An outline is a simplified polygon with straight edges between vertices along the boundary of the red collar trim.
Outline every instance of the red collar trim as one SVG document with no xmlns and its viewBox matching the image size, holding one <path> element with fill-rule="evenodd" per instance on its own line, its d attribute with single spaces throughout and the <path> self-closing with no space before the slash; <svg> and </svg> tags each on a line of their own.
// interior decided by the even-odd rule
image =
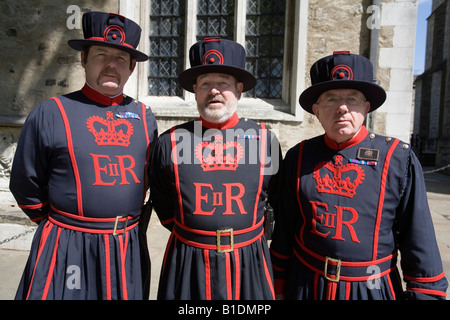
<svg viewBox="0 0 450 320">
<path fill-rule="evenodd" d="M 124 97 L 123 93 L 119 94 L 119 95 L 112 98 L 108 96 L 102 94 L 98 92 L 92 88 L 86 83 L 82 89 L 81 90 L 84 95 L 90 99 L 98 103 L 109 106 L 114 105 L 118 105 L 122 103 L 124 98 Z"/>
<path fill-rule="evenodd" d="M 205 120 L 201 117 L 200 116 L 199 121 L 201 121 L 203 126 L 209 129 L 221 129 L 219 130 L 231 128 L 235 126 L 239 122 L 239 118 L 236 112 L 228 119 L 228 120 L 222 123 L 215 123 L 209 122 Z"/>
<path fill-rule="evenodd" d="M 363 125 L 359 131 L 353 138 L 346 142 L 342 143 L 339 144 L 332 140 L 325 134 L 324 137 L 325 142 L 328 147 L 334 150 L 340 150 L 348 148 L 358 144 L 364 140 L 367 136 L 369 132 L 368 131 L 364 125 Z"/>
</svg>

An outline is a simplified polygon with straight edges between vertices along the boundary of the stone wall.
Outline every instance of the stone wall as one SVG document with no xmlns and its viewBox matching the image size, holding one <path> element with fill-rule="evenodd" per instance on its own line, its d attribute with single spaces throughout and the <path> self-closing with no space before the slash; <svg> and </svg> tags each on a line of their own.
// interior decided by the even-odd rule
<svg viewBox="0 0 450 320">
<path fill-rule="evenodd" d="M 23 0 L 3 0 L 0 15 L 0 41 L 3 45 L 0 54 L 0 88 L 0 102 L 0 168 L 0 204 L 11 204 L 16 203 L 9 191 L 9 181 L 10 167 L 20 133 L 21 126 L 29 112 L 38 104 L 52 97 L 80 89 L 84 82 L 84 72 L 80 64 L 80 54 L 69 47 L 67 41 L 73 38 L 82 38 L 82 30 L 78 28 L 70 29 L 78 12 L 68 11 L 69 6 L 76 5 L 80 10 L 80 17 L 83 12 L 90 10 L 97 10 L 117 12 L 120 0 L 79 1 L 67 0 L 35 0 L 31 1 Z"/>
</svg>

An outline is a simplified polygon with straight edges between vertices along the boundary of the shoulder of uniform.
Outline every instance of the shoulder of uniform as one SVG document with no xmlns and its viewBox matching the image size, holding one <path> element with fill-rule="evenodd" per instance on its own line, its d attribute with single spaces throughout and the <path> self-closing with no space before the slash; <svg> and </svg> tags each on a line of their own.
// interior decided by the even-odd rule
<svg viewBox="0 0 450 320">
<path fill-rule="evenodd" d="M 255 126 L 253 127 L 260 126 L 261 126 L 261 123 L 259 122 L 257 122 L 253 120 L 246 117 L 243 117 L 239 119 L 247 125 L 250 126 Z"/>
<path fill-rule="evenodd" d="M 375 139 L 378 141 L 383 141 L 387 144 L 396 143 L 398 143 L 398 147 L 399 147 L 404 150 L 409 150 L 411 145 L 398 139 L 393 137 L 388 136 L 378 135 L 374 133 L 370 133 L 369 136 L 370 139 Z"/>
</svg>

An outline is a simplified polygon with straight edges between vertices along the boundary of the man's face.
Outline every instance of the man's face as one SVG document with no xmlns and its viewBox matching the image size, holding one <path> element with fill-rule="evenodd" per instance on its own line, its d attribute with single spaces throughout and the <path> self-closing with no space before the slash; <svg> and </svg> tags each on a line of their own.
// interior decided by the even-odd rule
<svg viewBox="0 0 450 320">
<path fill-rule="evenodd" d="M 233 115 L 237 108 L 238 100 L 240 99 L 243 88 L 243 84 L 230 75 L 219 73 L 208 73 L 197 77 L 196 84 L 194 84 L 193 88 L 196 95 L 197 107 L 201 117 L 207 121 L 215 123 L 222 123 L 228 120 Z"/>
<path fill-rule="evenodd" d="M 136 64 L 135 60 L 131 61 L 130 54 L 122 50 L 110 47 L 102 46 L 91 46 L 88 52 L 88 56 L 85 58 L 85 51 L 81 51 L 81 55 L 82 65 L 85 69 L 87 83 L 95 90 L 107 96 L 114 96 L 121 93 L 126 82 L 133 71 Z"/>
<path fill-rule="evenodd" d="M 313 106 L 313 112 L 317 117 L 325 131 L 328 137 L 338 143 L 343 143 L 353 138 L 360 129 L 370 108 L 370 103 L 366 101 L 364 96 L 360 91 L 351 89 L 337 89 L 324 92 L 320 95 L 318 100 Z"/>
</svg>

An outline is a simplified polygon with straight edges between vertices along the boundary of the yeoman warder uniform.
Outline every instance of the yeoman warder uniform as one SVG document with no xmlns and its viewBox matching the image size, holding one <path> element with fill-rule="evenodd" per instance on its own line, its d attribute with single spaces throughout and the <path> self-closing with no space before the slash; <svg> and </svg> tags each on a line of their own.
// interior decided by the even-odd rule
<svg viewBox="0 0 450 320">
<path fill-rule="evenodd" d="M 279 146 L 275 136 L 264 125 L 240 118 L 235 113 L 230 119 L 220 124 L 211 123 L 201 118 L 172 128 L 159 137 L 152 160 L 151 183 L 151 196 L 154 207 L 163 225 L 171 231 L 163 261 L 157 299 L 274 299 L 274 292 L 270 256 L 264 234 L 264 210 L 269 182 L 278 165 L 279 158 L 273 159 L 272 150 L 278 156 Z M 244 91 L 251 89 L 256 83 L 255 78 L 245 70 L 245 51 L 242 46 L 229 40 L 217 38 L 208 38 L 195 44 L 190 51 L 191 68 L 180 74 L 179 80 L 183 88 L 192 92 L 197 75 L 212 72 L 231 74 L 244 84 Z"/>
<path fill-rule="evenodd" d="M 420 163 L 408 144 L 397 139 L 370 133 L 364 126 L 350 141 L 338 144 L 324 135 L 303 141 L 289 150 L 284 160 L 280 179 L 282 188 L 280 199 L 275 208 L 275 227 L 271 249 L 272 259 L 277 293 L 284 293 L 287 299 L 316 299 L 320 300 L 369 299 L 383 300 L 400 299 L 445 299 L 447 285 L 434 233 L 433 224 L 427 202 L 424 179 Z M 300 105 L 310 113 L 320 94 L 330 89 L 349 88 L 361 91 L 369 102 L 372 112 L 384 102 L 386 95 L 383 89 L 372 82 L 372 65 L 368 59 L 345 52 L 337 52 L 332 55 L 319 60 L 311 68 L 312 86 L 304 91 L 300 97 Z M 401 255 L 400 263 L 407 290 L 403 289 L 397 266 L 400 251 Z"/>
<path fill-rule="evenodd" d="M 123 94 L 113 97 L 103 95 L 86 84 L 81 90 L 51 99 L 37 106 L 30 114 L 22 130 L 12 169 L 10 188 L 19 205 L 32 221 L 39 223 L 32 245 L 30 255 L 16 295 L 18 299 L 147 299 L 149 286 L 149 259 L 145 239 L 139 240 L 138 227 L 148 183 L 147 173 L 150 151 L 157 136 L 156 120 L 151 110 L 141 103 Z M 83 15 L 83 28 L 85 39 L 68 41 L 71 47 L 80 50 L 90 45 L 104 45 L 122 49 L 130 53 L 132 58 L 142 62 L 148 57 L 135 49 L 139 41 L 141 28 L 132 21 L 119 15 L 99 12 L 90 12 Z"/>
</svg>

